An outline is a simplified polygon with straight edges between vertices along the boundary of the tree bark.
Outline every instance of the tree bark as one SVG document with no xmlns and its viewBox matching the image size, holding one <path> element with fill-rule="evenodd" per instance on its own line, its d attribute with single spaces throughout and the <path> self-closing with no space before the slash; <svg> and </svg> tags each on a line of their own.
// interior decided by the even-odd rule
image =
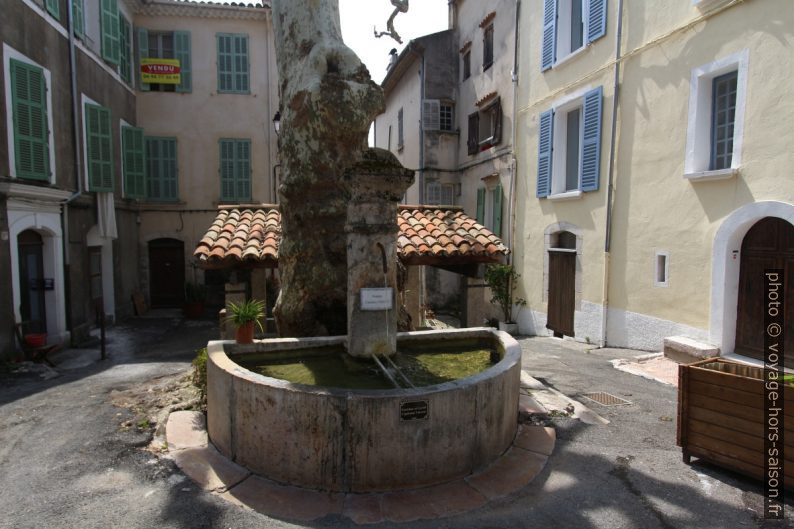
<svg viewBox="0 0 794 529">
<path fill-rule="evenodd" d="M 341 180 L 345 171 L 359 160 L 366 145 L 369 126 L 374 117 L 384 110 L 383 90 L 370 79 L 369 72 L 353 51 L 342 42 L 338 0 L 273 0 L 273 15 L 280 86 L 281 131 L 279 136 L 282 176 L 279 192 L 282 232 L 279 254 L 281 289 L 274 311 L 279 336 L 312 336 L 344 334 L 346 330 L 346 289 L 347 285 L 345 224 L 347 199 Z"/>
</svg>

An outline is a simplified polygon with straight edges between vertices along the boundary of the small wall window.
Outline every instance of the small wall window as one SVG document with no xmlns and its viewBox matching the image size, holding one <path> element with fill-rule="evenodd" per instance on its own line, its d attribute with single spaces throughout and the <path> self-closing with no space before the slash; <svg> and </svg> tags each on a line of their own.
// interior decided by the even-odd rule
<svg viewBox="0 0 794 529">
<path fill-rule="evenodd" d="M 712 95 L 712 124 L 710 169 L 715 170 L 730 168 L 733 151 L 733 142 L 736 104 L 738 72 L 734 71 L 717 77 L 713 80 Z"/>
<path fill-rule="evenodd" d="M 426 203 L 429 205 L 445 205 L 447 206 L 454 205 L 455 187 L 453 183 L 440 183 L 436 181 L 428 182 L 426 189 Z"/>
<path fill-rule="evenodd" d="M 398 112 L 398 128 L 397 149 L 400 150 L 404 147 L 404 136 L 403 113 L 403 108 L 400 108 Z"/>
<path fill-rule="evenodd" d="M 606 32 L 606 0 L 544 0 L 543 19 L 543 27 L 541 47 L 541 71 L 545 71 L 578 50 L 604 36 Z"/>
<path fill-rule="evenodd" d="M 654 264 L 654 287 L 668 287 L 669 271 L 669 253 L 665 251 L 658 251 L 655 253 Z"/>
<path fill-rule="evenodd" d="M 462 80 L 465 80 L 469 78 L 471 74 L 471 54 L 469 49 L 463 53 L 462 58 Z"/>
<path fill-rule="evenodd" d="M 501 142 L 502 112 L 500 98 L 497 97 L 494 101 L 486 106 L 482 109 L 469 115 L 468 124 L 468 136 L 467 143 L 469 155 L 474 155 L 481 151 L 486 150 Z"/>
<path fill-rule="evenodd" d="M 441 131 L 454 131 L 454 105 L 446 103 L 440 103 L 440 121 L 439 126 Z"/>
<path fill-rule="evenodd" d="M 493 23 L 484 28 L 483 39 L 483 70 L 487 70 L 493 63 L 494 57 L 493 41 L 494 35 L 494 30 Z"/>
</svg>

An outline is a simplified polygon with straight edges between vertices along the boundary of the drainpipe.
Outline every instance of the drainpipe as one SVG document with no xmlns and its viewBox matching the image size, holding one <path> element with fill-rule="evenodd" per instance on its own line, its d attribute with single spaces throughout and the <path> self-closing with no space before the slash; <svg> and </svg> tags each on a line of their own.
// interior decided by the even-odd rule
<svg viewBox="0 0 794 529">
<path fill-rule="evenodd" d="M 73 194 L 62 203 L 62 220 L 64 267 L 64 288 L 67 329 L 71 332 L 72 328 L 71 319 L 71 311 L 67 309 L 70 305 L 71 290 L 69 278 L 70 262 L 70 253 L 69 218 L 68 214 L 69 204 L 82 195 L 82 175 L 80 169 L 80 151 L 79 100 L 77 88 L 77 79 L 76 50 L 74 30 L 74 14 L 72 1 L 67 3 L 69 41 L 69 63 L 70 85 L 72 100 L 72 110 L 74 153 L 74 168 L 76 177 L 77 189 Z"/>
<path fill-rule="evenodd" d="M 518 79 L 519 21 L 520 16 L 521 0 L 516 0 L 515 10 L 514 47 L 514 63 L 511 75 L 513 86 L 512 130 L 511 133 L 511 158 L 510 162 L 511 170 L 508 203 L 508 216 L 509 220 L 508 227 L 509 231 L 508 236 L 508 244 L 511 249 L 515 248 L 515 208 L 516 202 L 515 189 L 517 178 L 517 160 L 515 154 L 516 146 L 517 124 Z M 514 252 L 512 251 L 508 255 L 507 260 L 508 264 L 512 264 Z"/>
<path fill-rule="evenodd" d="M 419 133 L 420 140 L 419 151 L 419 203 L 424 206 L 425 198 L 425 184 L 424 169 L 425 165 L 424 156 L 425 135 L 423 126 L 424 122 L 425 77 L 425 60 L 424 49 L 422 49 L 421 60 L 420 83 L 420 110 Z M 420 325 L 424 325 L 425 314 L 422 308 L 425 304 L 426 294 L 426 267 L 422 264 L 420 276 L 419 301 L 421 322 Z"/>
<path fill-rule="evenodd" d="M 602 315 L 600 347 L 605 347 L 607 342 L 607 332 L 609 292 L 609 279 L 612 225 L 612 206 L 613 185 L 615 169 L 615 160 L 619 91 L 620 86 L 619 81 L 620 74 L 621 44 L 623 13 L 623 0 L 619 0 L 617 13 L 618 21 L 616 36 L 615 64 L 613 90 L 613 101 L 608 174 L 605 234 L 603 291 L 602 300 Z"/>
</svg>

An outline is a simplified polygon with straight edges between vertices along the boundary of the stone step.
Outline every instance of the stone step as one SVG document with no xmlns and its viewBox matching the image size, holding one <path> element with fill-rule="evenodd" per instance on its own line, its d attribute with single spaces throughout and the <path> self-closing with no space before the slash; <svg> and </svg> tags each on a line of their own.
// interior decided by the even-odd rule
<svg viewBox="0 0 794 529">
<path fill-rule="evenodd" d="M 683 336 L 674 336 L 664 338 L 663 343 L 663 348 L 664 356 L 676 362 L 686 364 L 702 360 L 720 355 L 720 349 L 714 345 L 708 344 Z"/>
</svg>

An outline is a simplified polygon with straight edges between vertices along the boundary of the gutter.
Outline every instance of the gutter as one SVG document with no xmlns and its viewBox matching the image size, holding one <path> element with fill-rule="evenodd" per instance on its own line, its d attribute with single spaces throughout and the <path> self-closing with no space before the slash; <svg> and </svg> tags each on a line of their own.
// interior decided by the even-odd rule
<svg viewBox="0 0 794 529">
<path fill-rule="evenodd" d="M 516 222 L 515 215 L 516 195 L 515 190 L 517 178 L 517 160 L 515 154 L 516 145 L 517 125 L 518 87 L 519 22 L 520 16 L 521 0 L 516 0 L 515 9 L 514 50 L 514 62 L 511 74 L 511 78 L 513 85 L 512 131 L 511 132 L 510 163 L 511 170 L 508 203 L 508 216 L 509 220 L 508 227 L 509 231 L 507 239 L 509 248 L 514 249 L 515 241 L 515 232 Z M 507 264 L 513 264 L 513 256 L 515 252 L 511 250 L 507 257 Z"/>
<path fill-rule="evenodd" d="M 609 274 L 610 268 L 612 225 L 613 192 L 615 173 L 615 161 L 618 109 L 620 83 L 621 45 L 623 14 L 623 0 L 619 0 L 617 13 L 618 21 L 616 37 L 615 62 L 613 92 L 613 101 L 608 174 L 605 232 L 603 289 L 602 300 L 602 311 L 601 334 L 599 346 L 604 348 L 607 343 L 607 329 L 609 304 Z"/>
<path fill-rule="evenodd" d="M 424 51 L 422 47 L 421 52 L 420 91 L 420 109 L 419 132 L 420 143 L 419 148 L 419 203 L 424 205 L 425 199 L 424 151 L 425 138 L 424 123 L 425 76 L 425 69 L 426 65 Z M 425 313 L 423 309 L 425 305 L 426 293 L 426 268 L 422 265 L 420 277 L 419 300 L 420 325 L 425 325 Z"/>
</svg>

